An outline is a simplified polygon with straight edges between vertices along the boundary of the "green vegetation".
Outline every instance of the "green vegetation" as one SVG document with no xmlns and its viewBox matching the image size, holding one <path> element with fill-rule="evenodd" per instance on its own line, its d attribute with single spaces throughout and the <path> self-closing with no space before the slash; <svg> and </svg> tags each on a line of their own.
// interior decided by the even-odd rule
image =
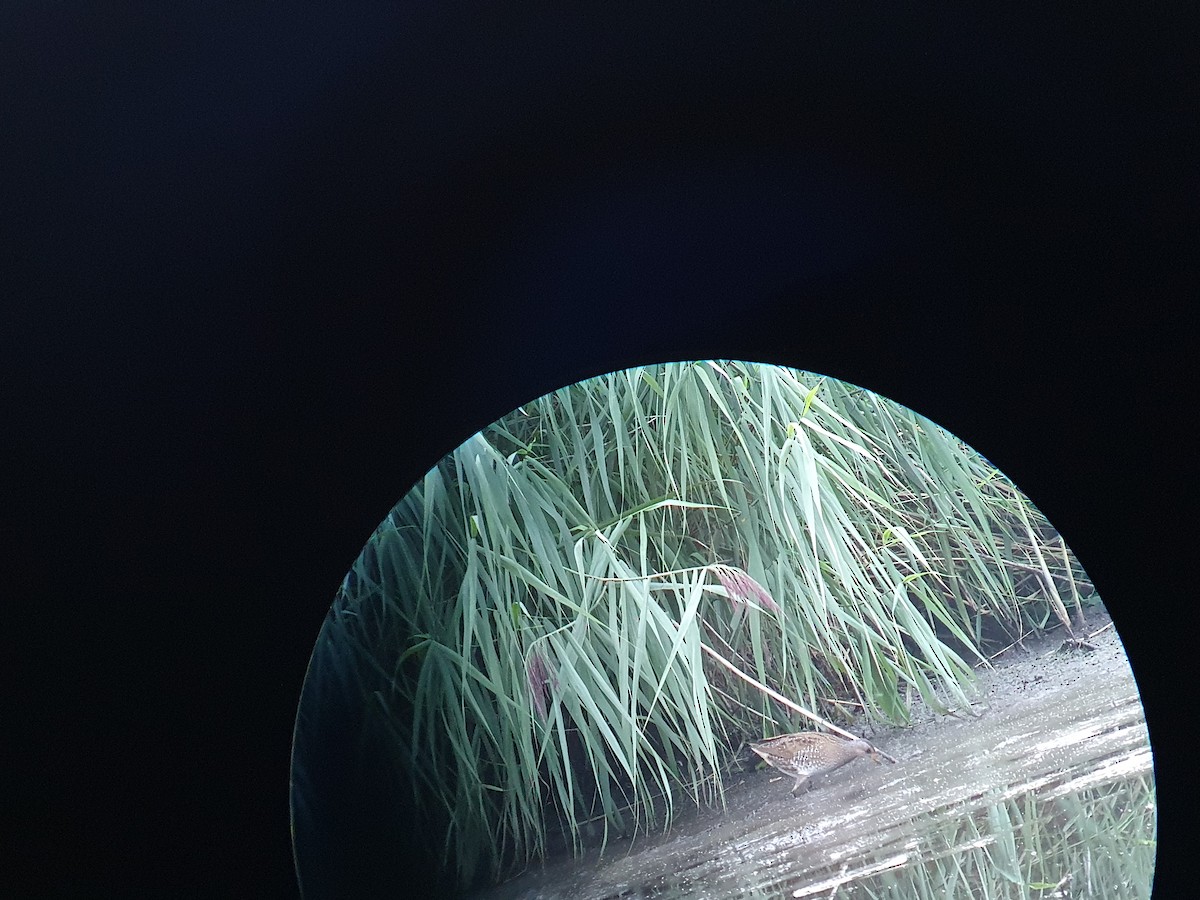
<svg viewBox="0 0 1200 900">
<path fill-rule="evenodd" d="M 1156 856 L 1156 818 L 1153 780 L 1148 775 L 1079 791 L 1040 797 L 1037 792 L 1026 792 L 1014 798 L 994 798 L 986 806 L 950 820 L 940 829 L 923 837 L 919 845 L 891 857 L 904 862 L 886 866 L 882 873 L 858 878 L 847 872 L 854 886 L 846 896 L 877 898 L 994 898 L 998 900 L 1068 897 L 1101 897 L 1114 900 L 1149 900 Z"/>
<path fill-rule="evenodd" d="M 318 671 L 353 679 L 395 749 L 397 771 L 462 884 L 538 859 L 555 839 L 579 848 L 587 835 L 666 827 L 678 805 L 720 803 L 724 773 L 743 739 L 795 730 L 801 722 L 739 672 L 832 721 L 905 721 L 912 698 L 964 707 L 971 701 L 972 671 L 992 642 L 1005 643 L 1078 609 L 1086 585 L 1078 565 L 1036 509 L 984 459 L 929 421 L 862 389 L 777 367 L 731 362 L 700 362 L 622 371 L 571 386 L 522 407 L 473 437 L 433 468 L 380 525 L 348 576 L 325 627 L 306 693 Z"/>
</svg>

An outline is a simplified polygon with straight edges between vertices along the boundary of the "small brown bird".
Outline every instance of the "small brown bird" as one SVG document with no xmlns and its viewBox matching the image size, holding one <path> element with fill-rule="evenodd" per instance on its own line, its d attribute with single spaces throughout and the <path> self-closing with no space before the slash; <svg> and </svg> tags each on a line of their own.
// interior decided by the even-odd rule
<svg viewBox="0 0 1200 900">
<path fill-rule="evenodd" d="M 881 761 L 879 751 L 864 739 L 850 740 L 830 734 L 812 731 L 788 734 L 751 744 L 749 748 L 771 766 L 796 778 L 791 794 L 812 788 L 812 780 L 863 756 L 868 756 L 878 765 Z"/>
</svg>

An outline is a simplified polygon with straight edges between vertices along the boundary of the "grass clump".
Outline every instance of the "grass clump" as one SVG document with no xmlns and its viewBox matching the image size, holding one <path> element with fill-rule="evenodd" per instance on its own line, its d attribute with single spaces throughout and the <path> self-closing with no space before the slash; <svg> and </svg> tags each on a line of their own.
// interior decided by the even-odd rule
<svg viewBox="0 0 1200 900">
<path fill-rule="evenodd" d="M 756 680 L 831 721 L 905 721 L 910 699 L 969 705 L 973 670 L 990 641 L 1009 641 L 1067 616 L 1088 591 L 1082 572 L 1037 510 L 987 461 L 932 423 L 865 390 L 782 368 L 734 362 L 697 362 L 632 369 L 581 382 L 521 407 L 463 443 L 413 487 L 371 537 L 336 599 L 317 651 L 357 692 L 387 735 L 405 791 L 461 883 L 500 876 L 564 841 L 578 850 L 587 838 L 667 826 L 678 804 L 719 803 L 724 773 L 744 738 L 794 729 L 788 709 L 752 683 Z"/>
<path fill-rule="evenodd" d="M 915 849 L 903 854 L 904 863 L 854 882 L 848 895 L 876 898 L 995 898 L 999 900 L 1034 898 L 1102 898 L 1106 900 L 1149 900 L 1156 856 L 1156 803 L 1152 778 L 1146 776 L 1050 797 L 1031 791 L 1014 798 L 997 798 L 982 808 L 949 821 L 938 830 L 923 837 Z"/>
</svg>

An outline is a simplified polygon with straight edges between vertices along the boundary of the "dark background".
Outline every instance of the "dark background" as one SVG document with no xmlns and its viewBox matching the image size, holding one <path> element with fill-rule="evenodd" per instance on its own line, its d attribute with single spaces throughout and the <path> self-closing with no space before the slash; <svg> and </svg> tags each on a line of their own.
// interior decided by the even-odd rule
<svg viewBox="0 0 1200 900">
<path fill-rule="evenodd" d="M 441 454 L 521 402 L 584 377 L 644 362 L 725 356 L 785 364 L 851 380 L 913 407 L 967 440 L 1015 479 L 1065 535 L 1111 609 L 1144 691 L 1160 787 L 1160 897 L 1182 876 L 1180 821 L 1196 797 L 1183 754 L 1194 716 L 1192 559 L 1197 286 L 1197 79 L 1187 26 L 1139 9 L 1080 12 L 936 9 L 819 12 L 787 1 L 747 9 L 442 3 L 257 7 L 222 3 L 93 5 L 9 2 L 0 13 L 0 382 L 5 552 L 5 745 L 19 751 L 5 772 L 3 884 L 57 894 L 295 896 L 288 822 L 288 771 L 292 724 L 310 650 L 337 585 L 375 524 Z"/>
</svg>

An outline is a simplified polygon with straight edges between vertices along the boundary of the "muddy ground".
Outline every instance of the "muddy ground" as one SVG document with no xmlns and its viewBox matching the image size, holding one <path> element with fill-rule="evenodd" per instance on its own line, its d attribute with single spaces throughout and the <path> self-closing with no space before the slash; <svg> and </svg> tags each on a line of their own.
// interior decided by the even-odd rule
<svg viewBox="0 0 1200 900">
<path fill-rule="evenodd" d="M 902 764 L 955 740 L 955 732 L 983 718 L 1005 715 L 1047 703 L 1057 693 L 1076 689 L 1080 683 L 1132 682 L 1132 676 L 1124 650 L 1107 614 L 1099 608 L 1087 614 L 1083 628 L 1074 629 L 1082 644 L 1073 643 L 1062 627 L 1012 647 L 996 657 L 989 667 L 978 670 L 980 693 L 973 710 L 949 715 L 936 713 L 920 702 L 914 704 L 912 724 L 904 727 L 861 729 L 861 733 Z M 728 833 L 729 826 L 781 812 L 790 799 L 791 778 L 769 769 L 745 772 L 727 779 L 724 810 L 689 810 L 677 815 L 668 834 L 641 835 L 631 840 L 610 840 L 603 852 L 595 848 L 576 860 L 562 855 L 541 866 L 536 866 L 497 887 L 476 895 L 477 900 L 508 900 L 567 897 L 574 900 L 607 894 L 605 886 L 620 882 L 626 870 L 671 872 L 718 839 L 718 830 Z M 852 786 L 856 767 L 870 767 L 870 762 L 860 761 L 831 774 L 807 797 L 818 803 L 833 803 Z M 819 798 L 823 786 L 827 797 Z"/>
</svg>

